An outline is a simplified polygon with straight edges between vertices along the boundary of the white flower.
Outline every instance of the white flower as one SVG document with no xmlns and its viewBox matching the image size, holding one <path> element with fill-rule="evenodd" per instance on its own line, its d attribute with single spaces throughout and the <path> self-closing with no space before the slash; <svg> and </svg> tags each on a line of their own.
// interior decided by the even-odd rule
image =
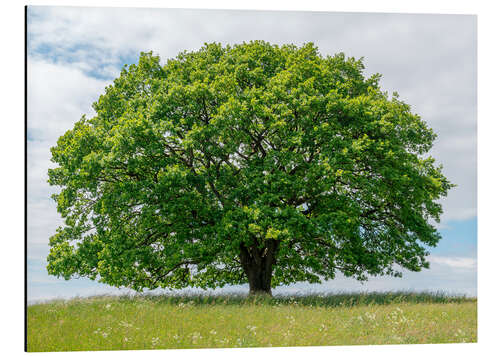
<svg viewBox="0 0 500 357">
<path fill-rule="evenodd" d="M 403 338 L 399 336 L 395 335 L 392 337 L 395 341 L 399 342 L 403 341 Z"/>
<path fill-rule="evenodd" d="M 466 335 L 465 332 L 464 333 L 461 329 L 457 329 L 457 331 L 454 335 L 456 336 L 454 337 L 462 337 Z"/>
<path fill-rule="evenodd" d="M 216 330 L 212 329 L 209 333 L 213 335 L 216 335 L 217 334 Z"/>
<path fill-rule="evenodd" d="M 126 327 L 132 327 L 133 325 L 129 323 L 128 323 L 125 321 L 121 321 L 120 324 L 121 326 Z"/>
<path fill-rule="evenodd" d="M 153 337 L 151 343 L 152 341 L 152 345 L 154 346 L 158 344 L 159 342 L 159 337 Z"/>
<path fill-rule="evenodd" d="M 200 333 L 198 332 L 194 332 L 192 335 L 193 344 L 194 343 L 196 343 L 198 339 L 202 339 L 202 337 Z"/>
<path fill-rule="evenodd" d="M 375 313 L 371 313 L 367 311 L 366 313 L 365 311 L 365 316 L 370 320 L 375 320 L 376 316 L 376 314 Z"/>
</svg>

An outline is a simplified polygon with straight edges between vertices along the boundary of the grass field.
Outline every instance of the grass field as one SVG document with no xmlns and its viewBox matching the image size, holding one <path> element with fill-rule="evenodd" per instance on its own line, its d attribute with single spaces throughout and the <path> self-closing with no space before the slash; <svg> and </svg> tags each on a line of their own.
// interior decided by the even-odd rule
<svg viewBox="0 0 500 357">
<path fill-rule="evenodd" d="M 127 349 L 212 348 L 237 347 L 346 345 L 373 344 L 457 343 L 477 341 L 477 300 L 463 297 L 449 297 L 438 294 L 373 293 L 369 294 L 352 294 L 263 298 L 246 298 L 242 296 L 170 296 L 98 297 L 56 301 L 28 306 L 28 351 L 122 350 Z"/>
</svg>

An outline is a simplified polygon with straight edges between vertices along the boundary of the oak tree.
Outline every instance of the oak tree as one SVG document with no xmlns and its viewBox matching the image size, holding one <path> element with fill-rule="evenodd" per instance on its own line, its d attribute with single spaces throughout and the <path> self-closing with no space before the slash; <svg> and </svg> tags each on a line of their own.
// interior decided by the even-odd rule
<svg viewBox="0 0 500 357">
<path fill-rule="evenodd" d="M 212 288 L 232 284 L 249 283 L 250 293 L 271 293 L 271 287 L 303 281 L 316 283 L 333 278 L 339 273 L 362 280 L 371 275 L 401 275 L 401 267 L 416 272 L 427 266 L 427 249 L 436 245 L 440 237 L 432 222 L 438 222 L 442 209 L 438 201 L 452 186 L 428 152 L 436 136 L 423 120 L 395 95 L 389 97 L 379 86 L 380 74 L 364 77 L 362 61 L 339 54 L 323 57 L 313 44 L 276 46 L 259 40 L 232 46 L 209 44 L 194 52 L 184 52 L 162 65 L 159 58 L 151 53 L 142 53 L 137 65 L 124 66 L 120 74 L 93 105 L 96 115 L 91 118 L 82 117 L 51 149 L 52 159 L 59 166 L 49 170 L 49 183 L 61 187 L 54 197 L 65 224 L 51 237 L 47 268 L 50 274 L 63 277 L 84 276 L 114 286 L 142 289 L 195 287 Z"/>
</svg>

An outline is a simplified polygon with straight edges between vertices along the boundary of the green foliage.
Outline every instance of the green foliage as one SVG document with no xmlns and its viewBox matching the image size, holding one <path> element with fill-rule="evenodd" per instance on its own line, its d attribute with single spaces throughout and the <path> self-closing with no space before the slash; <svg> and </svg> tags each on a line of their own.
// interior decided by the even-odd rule
<svg viewBox="0 0 500 357">
<path fill-rule="evenodd" d="M 83 117 L 52 148 L 52 160 L 60 166 L 49 170 L 49 183 L 63 188 L 54 197 L 65 223 L 50 240 L 48 273 L 62 277 L 86 276 L 114 286 L 125 286 L 138 290 L 161 287 L 178 288 L 189 286 L 208 288 L 248 282 L 251 270 L 272 277 L 271 286 L 301 281 L 317 282 L 333 278 L 338 271 L 358 279 L 381 274 L 399 275 L 396 265 L 415 271 L 428 266 L 426 246 L 435 246 L 441 237 L 430 220 L 440 221 L 441 207 L 437 202 L 452 186 L 427 154 L 436 135 L 405 103 L 382 92 L 378 84 L 380 75 L 364 78 L 362 62 L 341 54 L 323 57 L 312 44 L 275 46 L 260 41 L 231 46 L 207 44 L 197 52 L 183 52 L 162 66 L 159 57 L 142 52 L 138 64 L 126 67 L 94 105 L 97 115 L 90 119 Z"/>
</svg>

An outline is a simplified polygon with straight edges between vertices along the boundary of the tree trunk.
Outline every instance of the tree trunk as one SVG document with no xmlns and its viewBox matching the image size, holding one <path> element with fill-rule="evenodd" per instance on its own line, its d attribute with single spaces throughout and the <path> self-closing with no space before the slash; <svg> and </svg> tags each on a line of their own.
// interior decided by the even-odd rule
<svg viewBox="0 0 500 357">
<path fill-rule="evenodd" d="M 273 240 L 266 240 L 264 248 L 259 249 L 256 244 L 248 249 L 242 242 L 240 245 L 240 260 L 248 280 L 250 288 L 249 291 L 249 295 L 255 295 L 259 294 L 272 295 L 271 290 L 271 282 L 273 270 L 279 245 L 279 241 Z"/>
</svg>

